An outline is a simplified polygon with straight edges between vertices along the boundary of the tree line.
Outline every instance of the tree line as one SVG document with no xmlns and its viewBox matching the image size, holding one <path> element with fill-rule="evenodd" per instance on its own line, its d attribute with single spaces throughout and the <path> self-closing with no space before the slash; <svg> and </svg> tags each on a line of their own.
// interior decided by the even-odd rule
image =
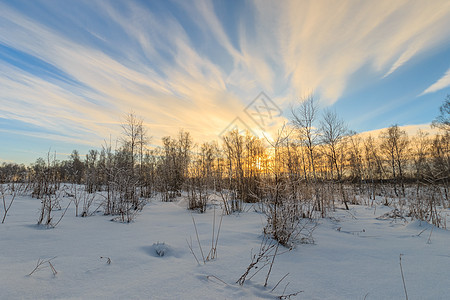
<svg viewBox="0 0 450 300">
<path fill-rule="evenodd" d="M 82 184 L 88 193 L 105 192 L 104 214 L 121 215 L 124 222 L 143 206 L 144 199 L 159 195 L 163 201 L 171 201 L 185 192 L 189 208 L 204 211 L 211 195 L 219 195 L 226 213 L 243 210 L 243 203 L 265 203 L 270 211 L 272 223 L 266 229 L 276 236 L 280 227 L 286 229 L 294 225 L 298 217 L 311 217 L 317 213 L 324 217 L 341 202 L 348 209 L 348 204 L 373 201 L 377 197 L 384 197 L 387 203 L 392 199 L 423 201 L 419 207 L 426 206 L 429 216 L 437 204 L 449 206 L 450 154 L 450 127 L 449 123 L 450 95 L 446 98 L 438 116 L 432 125 L 441 129 L 438 134 L 431 136 L 421 131 L 411 137 L 397 125 L 393 125 L 376 136 L 365 136 L 348 130 L 344 121 L 331 109 L 320 112 L 314 98 L 310 95 L 296 107 L 291 109 L 291 122 L 285 125 L 271 138 L 260 138 L 234 130 L 226 133 L 220 142 L 214 141 L 194 143 L 189 132 L 181 130 L 176 137 L 167 136 L 162 138 L 161 147 L 149 148 L 150 138 L 142 119 L 131 113 L 127 115 L 122 125 L 122 136 L 115 142 L 105 142 L 99 150 L 91 150 L 83 157 L 75 149 L 67 160 L 59 161 L 50 153 L 29 166 L 7 163 L 0 165 L 0 183 L 18 182 L 25 184 L 34 197 L 41 198 L 56 191 L 62 183 Z M 280 226 L 281 220 L 286 223 Z"/>
</svg>

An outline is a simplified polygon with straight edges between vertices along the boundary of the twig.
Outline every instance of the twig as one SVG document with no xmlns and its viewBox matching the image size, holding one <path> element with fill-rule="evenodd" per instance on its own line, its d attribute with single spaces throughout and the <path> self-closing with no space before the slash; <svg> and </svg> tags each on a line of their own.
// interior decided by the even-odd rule
<svg viewBox="0 0 450 300">
<path fill-rule="evenodd" d="M 42 259 L 39 258 L 35 268 L 27 275 L 30 276 L 36 271 L 41 268 L 41 265 L 45 264 L 43 263 L 45 262 L 40 260 Z"/>
<path fill-rule="evenodd" d="M 91 213 L 90 215 L 92 215 L 96 212 L 97 212 L 99 208 L 103 205 L 105 204 L 102 202 L 101 202 L 99 206 L 92 212 Z"/>
<path fill-rule="evenodd" d="M 104 258 L 108 260 L 106 262 L 108 265 L 111 264 L 111 259 L 108 257 L 100 257 L 100 259 L 103 259 Z"/>
<path fill-rule="evenodd" d="M 8 212 L 12 205 L 16 196 L 16 192 L 14 190 L 12 193 L 12 198 L 10 201 L 8 206 L 6 206 L 5 193 L 3 187 L 3 185 L 0 185 L 0 190 L 2 197 L 4 210 L 4 214 L 2 220 L 2 224 L 4 223 Z"/>
<path fill-rule="evenodd" d="M 215 209 L 214 211 L 213 230 L 212 243 L 212 247 L 208 255 L 207 260 L 209 260 L 217 258 L 217 248 L 220 232 L 221 227 L 224 213 L 222 213 L 219 223 L 219 225 L 216 236 L 215 237 L 215 244 L 214 242 L 215 224 Z"/>
<path fill-rule="evenodd" d="M 200 265 L 199 261 L 196 256 L 193 250 L 192 245 L 192 239 L 191 237 L 191 242 L 190 244 L 186 238 L 186 241 L 190 250 L 198 264 Z"/>
<path fill-rule="evenodd" d="M 285 292 L 287 288 L 290 283 L 289 281 L 285 286 L 283 290 L 283 291 L 282 295 L 284 295 Z M 281 299 L 281 296 L 280 297 Z"/>
<path fill-rule="evenodd" d="M 246 213 L 250 211 L 250 209 L 254 207 L 254 205 L 253 203 L 250 207 L 249 205 L 247 210 L 244 210 L 245 213 L 246 211 Z"/>
<path fill-rule="evenodd" d="M 73 200 L 70 200 L 68 205 L 57 222 L 55 222 L 57 223 L 51 226 L 54 228 L 59 224 L 66 213 L 72 201 Z"/>
<path fill-rule="evenodd" d="M 203 252 L 199 238 L 197 229 L 194 217 L 191 215 L 193 222 L 195 230 L 198 243 L 201 253 L 204 264 L 206 264 L 206 262 Z"/>
<path fill-rule="evenodd" d="M 50 261 L 48 261 L 49 264 L 51 269 L 54 276 L 56 276 L 57 272 L 56 270 Z"/>
<path fill-rule="evenodd" d="M 53 275 L 57 275 L 55 274 L 57 273 L 55 269 L 51 263 L 51 259 L 52 260 L 56 258 L 56 256 L 50 259 L 46 260 L 44 260 L 39 258 L 37 262 L 36 267 L 26 276 L 30 276 L 34 273 L 44 268 L 45 268 L 45 264 L 49 263 L 50 266 L 52 270 Z"/>
<path fill-rule="evenodd" d="M 216 209 L 214 205 L 213 216 L 213 220 L 212 233 L 211 248 L 210 252 L 211 256 L 212 259 L 214 255 L 215 254 L 212 254 L 214 248 L 214 244 L 215 228 L 215 213 Z"/>
<path fill-rule="evenodd" d="M 419 234 L 416 235 L 419 236 L 423 233 L 423 232 L 427 230 L 429 228 L 427 228 L 423 229 Z"/>
<path fill-rule="evenodd" d="M 427 244 L 431 244 L 431 237 L 433 230 L 434 227 L 432 227 L 430 233 L 429 238 L 428 236 Z"/>
<path fill-rule="evenodd" d="M 346 210 L 347 213 L 351 215 L 352 218 L 356 220 L 357 219 L 351 212 Z"/>
<path fill-rule="evenodd" d="M 286 295 L 284 295 L 284 294 L 278 297 L 280 299 L 289 299 L 294 296 L 296 296 L 300 293 L 304 291 L 299 291 L 297 292 Z"/>
<path fill-rule="evenodd" d="M 284 275 L 273 288 L 270 292 L 273 292 L 277 287 L 289 274 L 290 273 L 288 273 Z"/>
<path fill-rule="evenodd" d="M 245 280 L 250 280 L 257 274 L 262 270 L 269 264 L 267 263 L 266 262 L 263 266 L 259 267 L 258 268 L 255 272 L 256 273 L 254 273 L 247 279 Z"/>
<path fill-rule="evenodd" d="M 228 206 L 228 199 L 225 199 L 222 189 L 220 192 L 221 197 L 223 201 L 225 213 L 228 215 L 232 214 L 231 213 L 231 212 Z"/>
<path fill-rule="evenodd" d="M 261 262 L 263 263 L 263 267 L 260 268 L 262 268 L 269 264 L 268 262 L 270 254 L 275 246 L 275 244 L 270 243 L 267 237 L 264 237 L 262 241 L 261 242 L 259 251 L 257 255 L 255 254 L 251 256 L 251 262 L 244 273 L 236 282 L 237 283 L 242 286 L 246 280 L 246 278 L 249 274 L 250 272 L 253 268 L 258 268 L 258 264 Z M 252 278 L 255 275 L 253 274 Z"/>
<path fill-rule="evenodd" d="M 213 216 L 212 233 L 211 244 L 211 248 L 206 259 L 207 261 L 211 260 L 215 258 L 215 250 L 214 246 L 215 232 L 215 205 L 214 207 Z"/>
<path fill-rule="evenodd" d="M 219 236 L 221 228 L 223 217 L 224 213 L 222 212 L 220 221 L 217 233 L 216 240 L 214 248 L 215 256 L 217 256 L 217 248 Z"/>
<path fill-rule="evenodd" d="M 278 242 L 277 245 L 275 249 L 275 252 L 272 258 L 272 261 L 271 261 L 269 270 L 266 277 L 264 287 L 268 286 L 267 285 L 268 280 L 274 263 L 275 258 L 277 254 L 278 250 L 280 244 Z"/>
<path fill-rule="evenodd" d="M 404 276 L 403 272 L 401 259 L 403 254 L 400 254 L 399 257 L 399 261 L 401 273 L 403 284 L 404 289 L 406 298 L 406 300 L 408 300 L 407 290 L 406 288 Z"/>
<path fill-rule="evenodd" d="M 208 275 L 207 277 L 208 281 L 210 277 L 214 278 L 226 285 L 228 286 L 228 284 L 226 282 L 214 275 Z"/>
</svg>

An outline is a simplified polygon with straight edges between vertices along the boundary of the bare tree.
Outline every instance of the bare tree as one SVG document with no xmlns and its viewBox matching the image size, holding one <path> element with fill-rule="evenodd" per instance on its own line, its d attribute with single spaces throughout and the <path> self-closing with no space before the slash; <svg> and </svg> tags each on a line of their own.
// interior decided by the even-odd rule
<svg viewBox="0 0 450 300">
<path fill-rule="evenodd" d="M 150 138 L 148 135 L 146 128 L 141 124 L 138 137 L 139 157 L 139 171 L 140 193 L 141 198 L 147 194 L 144 192 L 146 184 L 145 176 L 144 171 L 145 166 L 144 165 L 144 159 L 148 168 L 149 164 L 150 160 L 148 159 L 150 155 L 144 155 L 149 153 L 147 152 L 149 151 L 145 151 L 146 145 L 150 142 Z"/>
<path fill-rule="evenodd" d="M 312 95 L 309 95 L 302 101 L 297 109 L 292 108 L 291 111 L 293 118 L 292 122 L 297 130 L 300 141 L 306 149 L 306 156 L 305 165 L 307 162 L 308 168 L 305 166 L 305 170 L 308 169 L 308 176 L 304 176 L 309 182 L 311 179 L 311 173 L 312 175 L 312 179 L 315 191 L 314 194 L 316 198 L 315 210 L 324 212 L 321 201 L 319 187 L 317 183 L 316 156 L 316 148 L 318 141 L 319 133 L 314 124 L 317 118 L 318 108 Z"/>
<path fill-rule="evenodd" d="M 343 120 L 339 118 L 335 112 L 331 110 L 325 110 L 322 120 L 320 121 L 321 141 L 326 147 L 328 149 L 327 154 L 330 158 L 331 165 L 330 166 L 331 172 L 334 168 L 336 171 L 337 177 L 340 182 L 342 174 L 338 165 L 338 153 L 340 149 L 338 148 L 343 139 L 347 134 L 347 128 Z"/>
<path fill-rule="evenodd" d="M 224 149 L 227 161 L 228 173 L 228 192 L 231 192 L 231 211 L 241 211 L 243 202 L 247 196 L 247 192 L 244 187 L 244 149 L 245 145 L 244 136 L 239 134 L 238 130 L 232 130 L 223 137 L 223 149 Z"/>
<path fill-rule="evenodd" d="M 314 122 L 316 121 L 318 110 L 318 108 L 312 95 L 308 95 L 301 103 L 297 109 L 292 108 L 291 111 L 293 118 L 292 122 L 297 129 L 300 138 L 302 142 L 307 148 L 309 164 L 309 170 L 315 180 L 317 179 L 316 175 L 315 158 L 315 147 L 317 143 L 317 139 L 319 135 L 317 130 L 314 126 Z"/>
<path fill-rule="evenodd" d="M 272 237 L 281 244 L 290 247 L 292 242 L 295 238 L 297 228 L 301 216 L 298 209 L 297 200 L 295 196 L 287 191 L 292 185 L 285 179 L 284 164 L 285 160 L 283 150 L 288 142 L 289 134 L 292 132 L 287 130 L 286 125 L 284 125 L 278 132 L 273 141 L 266 139 L 270 146 L 273 154 L 272 161 L 270 168 L 270 176 L 266 178 L 265 189 L 266 207 L 267 223 L 264 229 L 264 233 Z"/>
<path fill-rule="evenodd" d="M 90 193 L 94 193 L 98 188 L 98 184 L 97 169 L 96 165 L 98 156 L 98 151 L 96 150 L 91 150 L 86 154 L 85 163 L 85 177 L 86 187 L 85 185 L 86 190 Z"/>
<path fill-rule="evenodd" d="M 327 150 L 326 153 L 329 158 L 331 175 L 333 180 L 333 169 L 337 170 L 336 171 L 338 184 L 339 184 L 339 189 L 344 203 L 347 210 L 349 209 L 347 202 L 347 197 L 343 188 L 342 175 L 343 170 L 342 165 L 337 162 L 342 161 L 343 153 L 343 140 L 347 133 L 347 128 L 343 120 L 339 118 L 335 112 L 331 110 L 325 110 L 323 117 L 320 123 L 321 134 L 321 140 Z"/>
<path fill-rule="evenodd" d="M 71 200 L 61 215 L 58 221 L 55 222 L 54 217 L 54 212 L 61 209 L 60 200 L 61 202 L 62 195 L 66 193 L 65 189 L 60 189 L 60 179 L 58 174 L 56 154 L 52 157 L 48 151 L 47 160 L 47 164 L 44 163 L 35 178 L 35 188 L 33 193 L 37 198 L 41 199 L 41 207 L 39 211 L 38 225 L 44 224 L 48 227 L 56 227 L 64 216 L 71 202 Z"/>
<path fill-rule="evenodd" d="M 188 169 L 188 174 L 186 182 L 186 186 L 188 194 L 188 209 L 196 210 L 202 213 L 206 211 L 207 202 L 209 198 L 207 170 L 201 155 L 198 155 L 191 163 Z"/>
<path fill-rule="evenodd" d="M 134 176 L 135 160 L 138 152 L 141 148 L 141 144 L 145 142 L 145 130 L 143 126 L 143 120 L 139 118 L 132 112 L 125 116 L 125 121 L 122 125 L 123 132 L 122 143 L 128 154 L 129 158 L 130 170 Z"/>
<path fill-rule="evenodd" d="M 394 192 L 398 197 L 397 185 L 399 180 L 401 187 L 402 191 L 402 195 L 405 196 L 404 175 L 404 167 L 406 162 L 406 158 L 409 141 L 405 131 L 401 130 L 397 125 L 393 125 L 386 130 L 380 134 L 381 144 L 381 149 L 385 154 L 389 162 L 392 169 L 392 177 L 394 181 Z"/>
<path fill-rule="evenodd" d="M 371 135 L 364 140 L 364 172 L 366 180 L 370 182 L 368 190 L 369 198 L 374 200 L 377 193 L 377 188 L 378 184 L 382 179 L 385 172 L 383 162 L 380 154 L 378 151 L 379 147 L 377 146 L 376 141 Z"/>
<path fill-rule="evenodd" d="M 440 113 L 432 123 L 432 126 L 435 127 L 442 129 L 448 132 L 450 132 L 450 95 L 447 95 L 447 96 L 440 108 Z"/>
<path fill-rule="evenodd" d="M 350 171 L 351 172 L 350 177 L 350 181 L 356 182 L 361 190 L 362 186 L 363 174 L 363 167 L 362 146 L 361 148 L 362 139 L 356 132 L 350 131 L 348 135 L 349 148 L 348 159 Z"/>
<path fill-rule="evenodd" d="M 138 186 L 141 186 L 140 182 L 142 178 L 142 171 L 143 149 L 147 142 L 146 130 L 143 125 L 143 120 L 132 113 L 129 113 L 125 118 L 125 122 L 122 126 L 123 132 L 122 143 L 124 158 L 126 162 L 126 172 L 123 172 L 124 175 L 129 177 L 128 183 L 133 183 L 134 187 L 130 187 L 129 193 L 127 193 L 134 204 L 135 209 L 139 209 L 139 199 L 140 193 L 137 192 Z M 135 172 L 137 155 L 139 158 L 139 176 L 137 176 Z"/>
<path fill-rule="evenodd" d="M 70 166 L 71 178 L 72 182 L 74 182 L 78 184 L 81 184 L 84 177 L 84 172 L 85 170 L 84 165 L 80 158 L 79 153 L 77 150 L 73 150 L 72 154 L 70 156 Z"/>
<path fill-rule="evenodd" d="M 156 174 L 157 162 L 157 156 L 155 150 L 146 150 L 144 156 L 141 169 L 141 196 L 145 198 L 149 198 L 153 195 L 156 184 L 157 172 Z"/>
<path fill-rule="evenodd" d="M 158 171 L 161 176 L 161 179 L 159 183 L 159 187 L 162 193 L 163 201 L 169 201 L 181 193 L 185 180 L 188 176 L 188 168 L 191 158 L 192 139 L 189 133 L 182 130 L 180 130 L 178 139 L 174 139 L 168 136 L 162 138 L 163 146 L 161 157 L 158 167 Z"/>
<path fill-rule="evenodd" d="M 420 187 L 420 184 L 426 182 L 430 172 L 428 161 L 428 157 L 431 150 L 430 148 L 431 142 L 429 138 L 428 133 L 419 130 L 415 137 L 414 136 L 411 143 L 412 145 L 412 160 L 414 164 L 414 176 L 416 180 L 417 184 L 417 193 Z"/>
<path fill-rule="evenodd" d="M 431 165 L 431 177 L 435 185 L 441 183 L 443 188 L 444 198 L 449 202 L 449 194 L 450 172 L 450 133 L 447 132 L 443 135 L 437 135 L 432 142 L 431 155 L 432 160 Z"/>
</svg>

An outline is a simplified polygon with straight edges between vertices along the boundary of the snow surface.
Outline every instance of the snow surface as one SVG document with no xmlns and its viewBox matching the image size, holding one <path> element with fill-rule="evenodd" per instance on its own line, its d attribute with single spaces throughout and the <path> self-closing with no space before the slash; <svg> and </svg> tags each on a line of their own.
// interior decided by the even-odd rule
<svg viewBox="0 0 450 300">
<path fill-rule="evenodd" d="M 214 210 L 212 204 L 203 215 L 186 210 L 186 201 L 167 203 L 154 199 L 146 206 L 133 223 L 125 224 L 111 221 L 112 216 L 104 216 L 100 213 L 86 218 L 76 217 L 73 205 L 58 226 L 51 229 L 35 226 L 41 201 L 27 197 L 17 197 L 4 224 L 0 224 L 0 299 L 233 299 L 273 299 L 282 294 L 287 283 L 285 294 L 301 291 L 294 299 L 404 299 L 405 295 L 400 272 L 399 255 L 403 253 L 402 264 L 409 299 L 450 299 L 450 232 L 419 221 L 383 220 L 377 218 L 393 209 L 385 206 L 351 206 L 350 211 L 339 209 L 329 218 L 319 220 L 313 235 L 316 244 L 299 244 L 291 251 L 276 257 L 268 286 L 263 287 L 267 270 L 263 270 L 242 286 L 235 283 L 250 263 L 252 253 L 259 252 L 265 216 L 249 207 L 247 212 L 224 216 L 217 249 L 217 259 L 198 265 L 186 242 L 192 238 L 193 249 L 200 261 L 201 257 L 191 216 L 194 216 L 205 257 L 211 246 L 211 239 Z M 52 264 L 58 273 L 54 276 L 48 266 L 27 277 L 39 259 L 53 259 Z M 289 274 L 272 293 L 271 290 L 283 276 Z M 220 207 L 216 208 L 216 225 L 219 217 Z"/>
</svg>

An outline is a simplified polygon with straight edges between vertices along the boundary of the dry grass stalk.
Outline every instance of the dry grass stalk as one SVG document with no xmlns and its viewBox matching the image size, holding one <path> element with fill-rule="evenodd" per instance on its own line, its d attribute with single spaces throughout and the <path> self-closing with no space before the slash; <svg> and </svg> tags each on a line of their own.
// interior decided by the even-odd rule
<svg viewBox="0 0 450 300">
<path fill-rule="evenodd" d="M 405 293 L 406 300 L 408 300 L 408 296 L 406 287 L 405 282 L 402 266 L 402 263 L 401 259 L 403 254 L 400 254 L 399 257 L 399 261 L 401 273 L 403 285 Z"/>
<path fill-rule="evenodd" d="M 28 275 L 29 276 L 30 276 L 36 272 L 43 269 L 48 266 L 46 264 L 48 263 L 54 276 L 56 276 L 57 272 L 53 265 L 52 266 L 51 260 L 55 259 L 57 257 L 54 257 L 48 260 L 38 259 L 36 266 Z"/>
</svg>

